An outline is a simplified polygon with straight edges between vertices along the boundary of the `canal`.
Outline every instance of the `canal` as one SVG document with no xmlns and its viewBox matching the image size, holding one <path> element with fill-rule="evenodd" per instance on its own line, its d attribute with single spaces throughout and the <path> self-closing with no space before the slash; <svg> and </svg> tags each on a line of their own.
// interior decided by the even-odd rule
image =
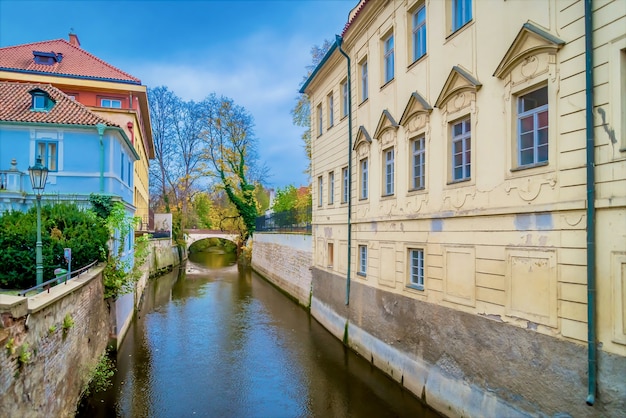
<svg viewBox="0 0 626 418">
<path fill-rule="evenodd" d="M 439 416 L 422 405 L 419 400 L 366 361 L 346 348 L 298 305 L 249 269 L 239 270 L 232 255 L 211 251 L 192 255 L 184 268 L 151 281 L 146 289 L 141 308 L 117 354 L 117 368 L 112 388 L 82 401 L 77 417 L 419 417 L 433 418 Z"/>
</svg>

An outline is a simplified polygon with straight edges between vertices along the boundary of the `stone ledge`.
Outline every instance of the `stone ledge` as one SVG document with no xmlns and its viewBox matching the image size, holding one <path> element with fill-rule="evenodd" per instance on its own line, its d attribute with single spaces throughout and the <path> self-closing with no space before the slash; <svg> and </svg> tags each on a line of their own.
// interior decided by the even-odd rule
<svg viewBox="0 0 626 418">
<path fill-rule="evenodd" d="M 9 313 L 13 318 L 17 318 L 25 316 L 28 312 L 27 297 L 8 295 L 0 294 L 0 313 Z"/>
</svg>

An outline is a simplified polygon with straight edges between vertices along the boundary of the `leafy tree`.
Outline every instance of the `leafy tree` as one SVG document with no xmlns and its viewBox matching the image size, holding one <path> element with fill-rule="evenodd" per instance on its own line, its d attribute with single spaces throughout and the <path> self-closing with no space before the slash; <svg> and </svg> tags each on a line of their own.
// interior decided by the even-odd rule
<svg viewBox="0 0 626 418">
<path fill-rule="evenodd" d="M 254 136 L 252 116 L 242 107 L 235 104 L 232 99 L 217 96 L 213 94 L 203 101 L 204 109 L 204 129 L 203 133 L 204 149 L 204 156 L 212 170 L 211 174 L 217 177 L 221 183 L 220 187 L 234 206 L 245 227 L 241 230 L 241 238 L 244 242 L 254 232 L 256 217 L 258 216 L 257 203 L 255 196 L 255 185 L 252 179 L 254 175 L 253 169 L 257 168 L 256 140 Z"/>
<path fill-rule="evenodd" d="M 308 97 L 302 93 L 297 96 L 295 105 L 291 112 L 294 125 L 305 128 L 301 138 L 303 142 L 306 155 L 308 159 L 308 165 L 305 171 L 307 175 L 311 176 L 311 118 L 310 103 Z M 311 64 L 306 67 L 307 72 L 303 79 L 301 87 L 324 57 L 333 43 L 325 39 L 321 46 L 315 45 L 311 48 L 311 52 L 312 60 Z"/>
<path fill-rule="evenodd" d="M 284 188 L 277 188 L 272 208 L 273 212 L 282 212 L 294 209 L 298 198 L 297 190 L 294 185 L 289 185 Z"/>
<path fill-rule="evenodd" d="M 199 192 L 194 196 L 192 204 L 195 217 L 194 217 L 193 221 L 191 221 L 194 227 L 202 229 L 210 229 L 212 225 L 210 214 L 212 209 L 212 205 L 211 198 L 209 194 L 205 192 Z"/>
</svg>

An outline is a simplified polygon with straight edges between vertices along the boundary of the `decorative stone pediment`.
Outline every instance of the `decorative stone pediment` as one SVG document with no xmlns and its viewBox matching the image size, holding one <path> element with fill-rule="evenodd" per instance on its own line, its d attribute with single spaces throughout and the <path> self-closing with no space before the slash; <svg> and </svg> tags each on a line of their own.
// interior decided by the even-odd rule
<svg viewBox="0 0 626 418">
<path fill-rule="evenodd" d="M 425 127 L 428 119 L 428 115 L 432 112 L 432 108 L 418 92 L 413 92 L 406 106 L 399 123 L 401 125 L 411 132 L 417 131 Z"/>
<path fill-rule="evenodd" d="M 528 22 L 524 24 L 498 66 L 493 75 L 502 79 L 512 72 L 512 70 L 519 65 L 526 66 L 530 65 L 534 66 L 535 57 L 540 54 L 545 53 L 549 55 L 554 55 L 565 43 L 564 41 L 546 31 L 531 23 Z"/>
<path fill-rule="evenodd" d="M 373 137 L 379 140 L 385 145 L 389 144 L 394 142 L 396 137 L 396 132 L 399 126 L 398 124 L 387 110 L 383 110 Z"/>
<path fill-rule="evenodd" d="M 371 138 L 364 126 L 361 125 L 358 130 L 356 135 L 356 139 L 352 150 L 356 150 L 359 158 L 361 158 L 369 154 L 370 146 L 372 142 Z"/>
<path fill-rule="evenodd" d="M 481 88 L 482 84 L 465 70 L 459 66 L 454 66 L 449 75 L 435 104 L 435 107 L 442 108 L 446 106 L 448 102 L 452 99 L 456 109 L 460 109 L 469 105 L 471 100 L 475 98 L 475 93 Z"/>
</svg>

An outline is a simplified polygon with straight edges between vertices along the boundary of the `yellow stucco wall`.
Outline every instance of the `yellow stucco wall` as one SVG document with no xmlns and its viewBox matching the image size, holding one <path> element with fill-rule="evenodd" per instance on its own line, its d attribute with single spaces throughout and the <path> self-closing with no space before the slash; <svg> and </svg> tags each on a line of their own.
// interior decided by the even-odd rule
<svg viewBox="0 0 626 418">
<path fill-rule="evenodd" d="M 386 2 L 369 1 L 344 35 L 343 48 L 351 58 L 353 126 L 351 279 L 381 289 L 498 320 L 582 344 L 587 341 L 585 90 L 584 6 L 582 1 L 472 1 L 472 20 L 453 34 L 450 30 L 451 1 L 394 1 Z M 626 92 L 626 1 L 594 1 L 594 50 L 597 265 L 598 340 L 605 351 L 626 356 Z M 348 166 L 348 117 L 343 117 L 341 85 L 347 78 L 346 59 L 336 50 L 306 88 L 311 102 L 314 262 L 317 268 L 347 274 L 347 204 L 343 199 L 342 170 Z M 522 168 L 517 160 L 517 105 L 519 96 L 545 86 L 548 94 L 548 162 Z M 451 125 L 469 116 L 471 131 L 471 176 L 467 181 L 455 182 L 452 177 Z M 411 57 L 411 12 L 422 5 L 426 6 L 427 54 L 413 63 Z M 424 136 L 425 146 L 425 188 L 410 189 L 411 140 Z M 408 287 L 408 251 L 415 248 L 425 250 L 424 290 Z M 384 39 L 393 32 L 395 74 L 392 81 L 383 83 Z M 384 195 L 384 151 L 394 149 L 394 194 Z M 361 160 L 368 158 L 368 197 L 360 198 Z M 367 274 L 358 275 L 358 245 L 367 246 Z M 367 60 L 369 98 L 362 100 L 361 63 Z M 329 95 L 333 96 L 333 126 L 329 126 Z M 318 108 L 321 104 L 322 132 L 318 128 Z M 335 178 L 330 190 L 330 172 Z M 416 92 L 427 105 L 414 97 Z M 522 30 L 527 22 L 532 30 Z M 321 206 L 319 178 L 322 182 Z"/>
</svg>

